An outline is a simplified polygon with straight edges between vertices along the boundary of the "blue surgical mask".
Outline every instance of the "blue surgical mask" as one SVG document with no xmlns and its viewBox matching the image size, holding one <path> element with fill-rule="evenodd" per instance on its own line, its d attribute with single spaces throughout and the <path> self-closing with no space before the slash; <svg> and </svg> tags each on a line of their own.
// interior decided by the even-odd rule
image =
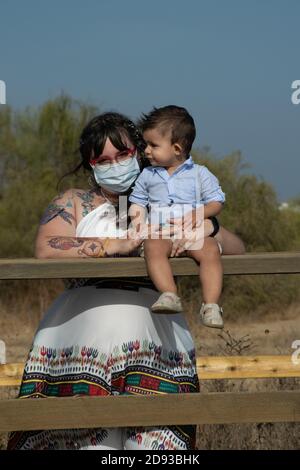
<svg viewBox="0 0 300 470">
<path fill-rule="evenodd" d="M 118 163 L 103 165 L 96 165 L 92 166 L 93 171 L 95 179 L 98 184 L 105 189 L 112 192 L 119 193 L 123 193 L 127 191 L 131 186 L 137 177 L 140 173 L 140 168 L 136 157 L 132 157 L 127 160 L 123 164 Z"/>
</svg>

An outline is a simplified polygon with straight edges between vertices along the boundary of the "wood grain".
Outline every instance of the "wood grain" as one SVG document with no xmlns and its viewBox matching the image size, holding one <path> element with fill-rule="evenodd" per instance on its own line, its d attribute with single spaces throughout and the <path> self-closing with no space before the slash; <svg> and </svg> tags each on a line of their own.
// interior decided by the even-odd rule
<svg viewBox="0 0 300 470">
<path fill-rule="evenodd" d="M 16 430 L 58 429 L 100 427 L 139 426 L 189 424 L 221 424 L 267 422 L 300 422 L 300 391 L 275 391 L 273 392 L 239 393 L 218 393 L 170 394 L 159 396 L 127 396 L 52 398 L 5 400 L 0 400 L 0 432 L 6 432 Z"/>
<path fill-rule="evenodd" d="M 36 279 L 59 278 L 102 277 L 124 277 L 147 276 L 146 266 L 143 258 L 124 257 L 124 258 L 80 259 L 36 259 L 32 258 L 8 259 L 0 259 L 0 279 Z M 253 253 L 242 255 L 227 255 L 222 257 L 225 275 L 266 274 L 277 274 L 300 273 L 300 252 L 278 252 L 274 253 Z M 198 266 L 194 261 L 188 258 L 176 258 L 170 260 L 174 275 L 189 276 L 198 274 Z"/>
</svg>

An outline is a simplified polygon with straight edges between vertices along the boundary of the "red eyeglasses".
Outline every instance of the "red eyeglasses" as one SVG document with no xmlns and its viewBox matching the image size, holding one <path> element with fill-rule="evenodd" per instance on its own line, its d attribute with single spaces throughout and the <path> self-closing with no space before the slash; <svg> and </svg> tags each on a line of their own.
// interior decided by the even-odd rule
<svg viewBox="0 0 300 470">
<path fill-rule="evenodd" d="M 125 163 L 129 158 L 133 157 L 136 151 L 136 150 L 135 146 L 134 148 L 129 148 L 123 151 L 121 151 L 114 157 L 104 156 L 100 156 L 96 158 L 90 159 L 90 163 L 92 166 L 99 165 L 104 167 L 109 166 L 115 163 L 120 164 Z"/>
</svg>

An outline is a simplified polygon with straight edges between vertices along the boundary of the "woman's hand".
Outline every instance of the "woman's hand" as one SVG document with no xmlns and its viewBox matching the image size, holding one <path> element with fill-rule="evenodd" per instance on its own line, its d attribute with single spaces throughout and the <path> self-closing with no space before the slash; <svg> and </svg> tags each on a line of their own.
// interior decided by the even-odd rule
<svg viewBox="0 0 300 470">
<path fill-rule="evenodd" d="M 198 228 L 194 228 L 186 237 L 179 239 L 174 239 L 172 244 L 171 257 L 178 257 L 187 250 L 199 250 L 203 247 L 204 239 L 204 224 Z"/>
<path fill-rule="evenodd" d="M 203 246 L 204 238 L 212 233 L 213 229 L 211 221 L 207 219 L 203 221 L 203 206 L 202 206 L 185 214 L 183 217 L 170 219 L 169 222 L 173 229 L 173 233 L 174 237 L 171 254 L 171 257 L 176 257 L 181 255 L 185 250 L 200 250 Z"/>
<path fill-rule="evenodd" d="M 127 237 L 131 239 L 142 240 L 142 241 L 146 239 L 159 239 L 164 237 L 167 238 L 167 232 L 158 224 L 152 224 L 142 223 L 144 224 L 139 224 L 136 226 L 130 227 L 127 233 Z"/>
<path fill-rule="evenodd" d="M 137 228 L 135 227 L 130 227 L 127 231 L 122 237 L 117 240 L 117 244 L 115 244 L 114 248 L 114 253 L 110 253 L 110 250 L 107 251 L 108 255 L 116 253 L 123 255 L 128 254 L 138 249 L 145 239 L 146 239 L 149 232 L 149 226 L 143 224 L 142 228 L 141 226 Z"/>
<path fill-rule="evenodd" d="M 119 239 L 116 247 L 115 248 L 115 253 L 119 254 L 124 255 L 128 254 L 134 251 L 142 244 L 143 240 L 143 239 L 136 237 L 134 238 L 121 238 Z M 111 254 L 107 250 L 108 255 Z"/>
</svg>

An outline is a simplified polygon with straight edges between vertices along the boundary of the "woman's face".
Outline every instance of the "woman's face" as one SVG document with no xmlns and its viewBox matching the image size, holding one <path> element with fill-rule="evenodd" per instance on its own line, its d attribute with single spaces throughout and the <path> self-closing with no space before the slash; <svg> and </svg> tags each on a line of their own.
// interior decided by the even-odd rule
<svg viewBox="0 0 300 470">
<path fill-rule="evenodd" d="M 109 165 L 119 163 L 121 164 L 131 158 L 135 153 L 135 149 L 133 145 L 128 138 L 124 138 L 124 143 L 127 147 L 127 149 L 121 151 L 115 147 L 112 143 L 109 138 L 107 138 L 101 155 L 94 156 L 90 160 L 91 165 L 97 165 L 105 167 Z"/>
<path fill-rule="evenodd" d="M 108 137 L 101 154 L 93 157 L 90 161 L 90 164 L 93 171 L 95 180 L 99 186 L 111 192 L 119 194 L 126 193 L 133 184 L 140 172 L 140 168 L 136 156 L 136 150 L 129 140 L 123 140 L 126 147 L 121 150 L 115 147 Z"/>
</svg>

